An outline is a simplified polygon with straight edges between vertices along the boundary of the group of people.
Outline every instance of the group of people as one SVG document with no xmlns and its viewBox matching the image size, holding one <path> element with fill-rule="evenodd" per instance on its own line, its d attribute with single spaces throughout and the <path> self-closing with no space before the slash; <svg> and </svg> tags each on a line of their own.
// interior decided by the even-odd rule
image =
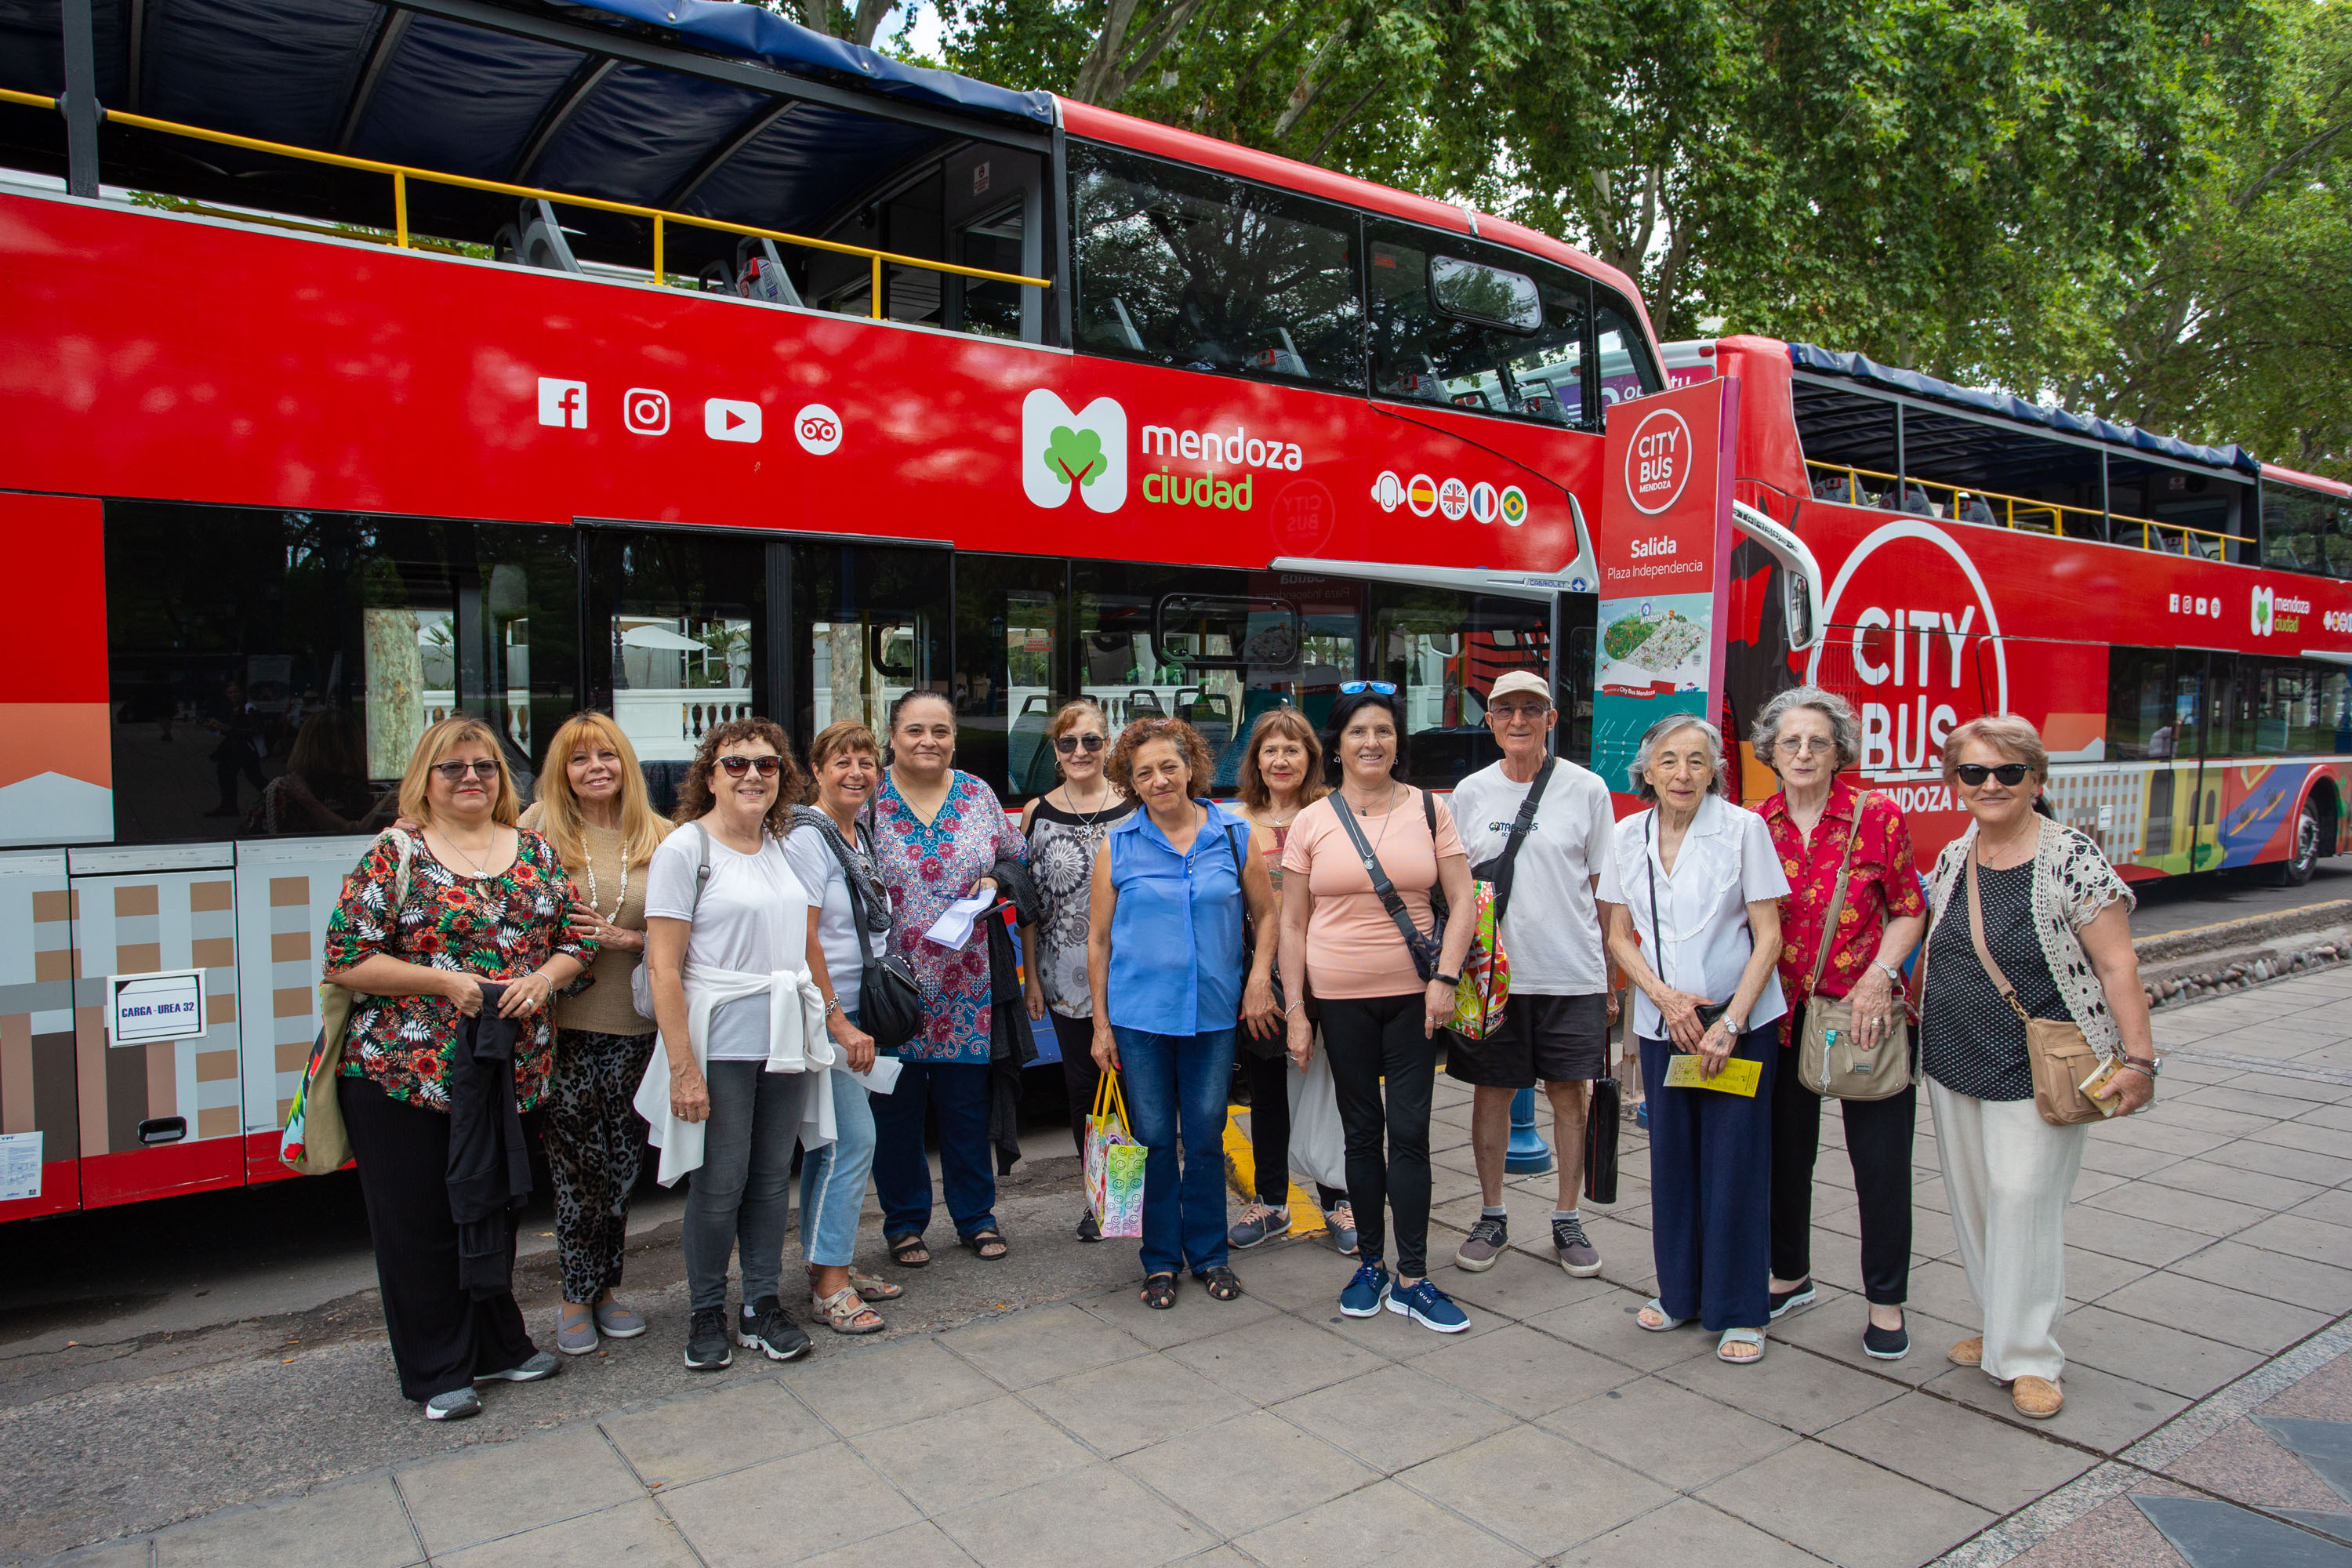
<svg viewBox="0 0 2352 1568">
<path fill-rule="evenodd" d="M 1974 820 L 1922 890 L 1900 811 L 1838 777 L 1858 759 L 1859 726 L 1843 700 L 1810 687 L 1774 699 L 1752 739 L 1782 786 L 1753 814 L 1728 795 L 1721 733 L 1696 717 L 1667 719 L 1644 736 L 1629 781 L 1645 807 L 1617 822 L 1604 781 L 1552 752 L 1549 685 L 1518 671 L 1494 683 L 1485 714 L 1503 754 L 1443 802 L 1399 779 L 1404 715 L 1390 682 L 1344 681 L 1320 732 L 1293 709 L 1263 713 L 1245 740 L 1235 802 L 1212 800 L 1213 753 L 1182 719 L 1142 718 L 1114 735 L 1092 701 L 1066 704 L 1047 730 L 1058 782 L 1012 822 L 985 782 L 955 768 L 956 713 L 942 693 L 917 689 L 891 705 L 887 741 L 849 721 L 817 734 L 802 771 L 780 726 L 741 718 L 705 734 L 669 821 L 655 815 L 628 740 L 607 716 L 580 713 L 554 736 L 527 811 L 491 728 L 455 715 L 422 736 L 399 792 L 400 817 L 350 877 L 327 933 L 326 976 L 357 993 L 337 1091 L 359 1168 L 403 1391 L 436 1420 L 478 1413 L 478 1384 L 548 1377 L 562 1363 L 532 1343 L 512 1294 L 513 1214 L 530 1184 L 520 1117 L 537 1110 L 555 1192 L 562 1302 L 554 1349 L 573 1355 L 646 1332 L 646 1319 L 619 1300 L 628 1201 L 649 1136 L 664 1184 L 687 1179 L 688 1367 L 723 1368 L 738 1348 L 788 1362 L 811 1350 L 781 1282 L 795 1151 L 810 1327 L 872 1334 L 906 1288 L 856 1267 L 858 1221 L 870 1179 L 893 1273 L 928 1267 L 934 1191 L 924 1131 L 937 1123 L 942 1198 L 959 1244 L 992 1262 L 1013 1247 L 994 1212 L 991 1079 L 1009 992 L 988 941 L 926 937 L 975 895 L 1010 896 L 1024 934 L 1017 1005 L 1055 1030 L 1079 1152 L 1103 1073 L 1115 1073 L 1145 1159 L 1140 1300 L 1169 1310 L 1186 1273 L 1216 1302 L 1244 1294 L 1231 1256 L 1288 1232 L 1291 1106 L 1323 1082 L 1344 1139 L 1343 1186 L 1318 1184 L 1327 1232 L 1357 1262 L 1338 1305 L 1460 1332 L 1469 1321 L 1431 1275 L 1429 1127 L 1437 1067 L 1471 1086 L 1481 1209 L 1452 1262 L 1482 1271 L 1509 1245 L 1503 1165 L 1511 1097 L 1540 1081 L 1551 1104 L 1559 1175 L 1550 1250 L 1571 1276 L 1602 1269 L 1579 1206 L 1590 1084 L 1607 1074 L 1622 973 L 1648 1096 L 1656 1294 L 1634 1319 L 1653 1332 L 1702 1321 L 1727 1363 L 1759 1359 L 1769 1321 L 1811 1302 L 1810 1203 L 1822 1103 L 1795 1068 L 1806 1008 L 1835 1005 L 1854 1046 L 1908 1053 L 1906 963 L 1927 937 L 1918 1043 L 1961 1252 L 1986 1331 L 1950 1353 L 2008 1383 L 2027 1415 L 2057 1410 L 2063 1214 L 2084 1138 L 2034 1115 L 2025 1019 L 2073 1019 L 2115 1075 L 2124 1110 L 2147 1100 L 2156 1067 L 2128 939 L 2129 896 L 2089 839 L 2034 813 L 2047 756 L 2022 721 L 1983 718 L 1952 732 L 1944 768 Z M 1895 1093 L 1842 1101 L 1859 1202 L 1870 1354 L 1904 1355 L 1916 1090 L 1906 1068 Z M 1484 882 L 1511 982 L 1500 1025 L 1474 1038 L 1450 1029 Z M 1256 1194 L 1229 1224 L 1223 1134 L 1236 1076 L 1247 1089 Z M 886 1047 L 863 1025 L 888 988 L 919 991 L 920 1023 Z"/>
</svg>

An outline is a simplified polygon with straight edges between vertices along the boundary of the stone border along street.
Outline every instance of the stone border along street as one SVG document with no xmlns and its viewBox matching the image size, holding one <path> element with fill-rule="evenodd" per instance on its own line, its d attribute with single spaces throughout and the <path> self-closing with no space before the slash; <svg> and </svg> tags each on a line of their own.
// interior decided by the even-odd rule
<svg viewBox="0 0 2352 1568">
<path fill-rule="evenodd" d="M 2163 1012 L 2154 1026 L 2169 1062 L 2154 1110 L 2095 1131 L 2069 1219 L 2068 1407 L 2055 1422 L 2026 1424 L 1979 1373 L 1948 1365 L 1942 1349 L 1974 1330 L 1923 1108 L 1909 1359 L 1883 1364 L 1862 1355 L 1851 1184 L 1828 1118 L 1816 1215 L 1820 1304 L 1777 1325 L 1760 1366 L 1721 1365 L 1702 1333 L 1643 1334 L 1631 1316 L 1650 1289 L 1644 1144 L 1629 1127 L 1619 1204 L 1585 1210 L 1607 1266 L 1599 1279 L 1570 1280 L 1545 1255 L 1550 1177 L 1514 1184 L 1514 1249 L 1488 1274 L 1437 1273 L 1474 1317 L 1470 1333 L 1443 1339 L 1389 1313 L 1357 1322 L 1333 1306 L 1349 1267 L 1311 1237 L 1237 1257 L 1248 1297 L 1219 1305 L 1189 1284 L 1173 1312 L 1150 1313 L 1134 1299 L 1131 1253 L 1067 1239 L 1067 1194 L 1044 1194 L 1016 1236 L 1079 1296 L 993 1311 L 983 1266 L 959 1254 L 909 1280 L 910 1298 L 956 1298 L 968 1321 L 864 1345 L 825 1335 L 810 1361 L 688 1380 L 667 1324 L 609 1358 L 638 1358 L 649 1395 L 576 1414 L 593 1376 L 492 1391 L 473 1429 L 429 1429 L 396 1394 L 373 1333 L 315 1353 L 332 1375 L 295 1379 L 310 1352 L 283 1358 L 299 1396 L 260 1431 L 213 1417 L 211 1389 L 280 1372 L 273 1348 L 240 1363 L 19 1405 L 3 1417 L 19 1474 L 6 1529 L 38 1552 L 73 1527 L 50 1483 L 64 1458 L 110 1473 L 108 1495 L 142 1493 L 145 1476 L 195 1465 L 219 1496 L 247 1465 L 273 1466 L 280 1496 L 68 1553 L 71 1563 L 143 1565 L 305 1559 L 343 1565 L 498 1563 L 1146 1564 L 1173 1562 L 1350 1564 L 1390 1552 L 1451 1563 L 1836 1564 L 2184 1563 L 2147 1516 L 2167 1498 L 2203 1499 L 2325 1550 L 2334 1544 L 2280 1510 L 2326 1506 L 2315 1482 L 2233 1480 L 2280 1471 L 2285 1454 L 2248 1415 L 2352 1410 L 2352 966 Z M 1475 1215 L 1465 1094 L 1441 1077 L 1436 1133 L 1437 1258 Z M 339 1431 L 366 1426 L 405 1441 L 410 1456 L 312 1485 L 281 1450 L 334 1452 Z"/>
</svg>

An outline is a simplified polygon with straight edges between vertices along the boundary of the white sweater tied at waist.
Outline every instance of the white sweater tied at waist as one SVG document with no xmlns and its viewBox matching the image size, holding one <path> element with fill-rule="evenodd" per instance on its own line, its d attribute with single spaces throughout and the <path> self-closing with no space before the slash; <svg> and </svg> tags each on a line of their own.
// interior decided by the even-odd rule
<svg viewBox="0 0 2352 1568">
<path fill-rule="evenodd" d="M 683 972 L 689 1048 L 698 1066 L 707 1069 L 710 1019 L 719 1007 L 765 994 L 768 999 L 769 1019 L 767 1072 L 807 1074 L 802 1093 L 799 1141 L 810 1150 L 834 1143 L 837 1136 L 830 1085 L 821 1076 L 838 1066 L 838 1056 L 825 1026 L 826 1003 L 806 967 L 765 973 L 740 972 L 688 964 Z M 667 1187 L 703 1163 L 706 1123 L 683 1121 L 672 1110 L 668 1039 L 659 1037 L 633 1103 L 650 1126 L 650 1141 L 661 1152 L 656 1181 Z"/>
</svg>

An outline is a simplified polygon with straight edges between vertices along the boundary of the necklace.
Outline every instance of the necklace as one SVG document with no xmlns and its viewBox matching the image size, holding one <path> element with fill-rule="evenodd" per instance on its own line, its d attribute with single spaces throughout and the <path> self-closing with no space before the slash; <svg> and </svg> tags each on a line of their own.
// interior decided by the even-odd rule
<svg viewBox="0 0 2352 1568">
<path fill-rule="evenodd" d="M 445 843 L 462 859 L 471 866 L 477 878 L 486 878 L 490 874 L 487 872 L 486 860 L 470 855 L 445 829 L 441 835 Z M 486 857 L 494 853 L 499 841 L 497 826 L 493 825 L 484 853 Z"/>
<path fill-rule="evenodd" d="M 1383 798 L 1383 811 L 1392 810 L 1397 786 L 1396 782 L 1392 778 L 1388 781 L 1387 791 Z M 1355 805 L 1360 817 L 1369 817 L 1372 813 L 1372 805 L 1368 801 L 1364 804 Z"/>
<path fill-rule="evenodd" d="M 1992 865 L 1993 858 L 2008 852 L 2029 837 L 2039 837 L 2039 823 L 2029 816 L 2028 827 L 1995 844 L 1980 829 L 1977 847 L 1977 863 L 1987 870 L 2003 868 Z M 1990 853 L 1986 852 L 1988 845 L 1991 845 Z"/>
<path fill-rule="evenodd" d="M 1068 811 L 1074 816 L 1084 816 L 1078 826 L 1084 830 L 1092 831 L 1103 812 L 1113 803 L 1113 794 L 1106 784 L 1097 804 L 1091 810 L 1078 806 L 1076 795 L 1066 782 L 1062 790 L 1069 805 Z"/>
<path fill-rule="evenodd" d="M 608 918 L 598 910 L 599 897 L 592 848 L 584 855 L 590 908 L 604 924 L 617 926 L 617 920 L 626 898 L 630 870 L 626 842 L 625 838 L 620 846 L 622 877 L 620 887 L 612 914 Z M 583 850 L 587 848 L 583 834 Z"/>
</svg>

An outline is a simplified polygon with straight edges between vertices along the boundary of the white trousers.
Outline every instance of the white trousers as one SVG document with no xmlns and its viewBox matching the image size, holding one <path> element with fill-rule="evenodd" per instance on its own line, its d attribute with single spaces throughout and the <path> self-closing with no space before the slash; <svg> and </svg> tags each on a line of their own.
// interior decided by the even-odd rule
<svg viewBox="0 0 2352 1568">
<path fill-rule="evenodd" d="M 1961 1261 L 1983 1320 L 1983 1371 L 2004 1383 L 2024 1375 L 2059 1381 L 2065 1363 L 2053 1329 L 2064 1307 L 2064 1213 L 2082 1163 L 2089 1125 L 2057 1127 L 2042 1121 L 2032 1100 L 1988 1101 L 1959 1094 L 1929 1078 L 1929 1100 Z"/>
</svg>

